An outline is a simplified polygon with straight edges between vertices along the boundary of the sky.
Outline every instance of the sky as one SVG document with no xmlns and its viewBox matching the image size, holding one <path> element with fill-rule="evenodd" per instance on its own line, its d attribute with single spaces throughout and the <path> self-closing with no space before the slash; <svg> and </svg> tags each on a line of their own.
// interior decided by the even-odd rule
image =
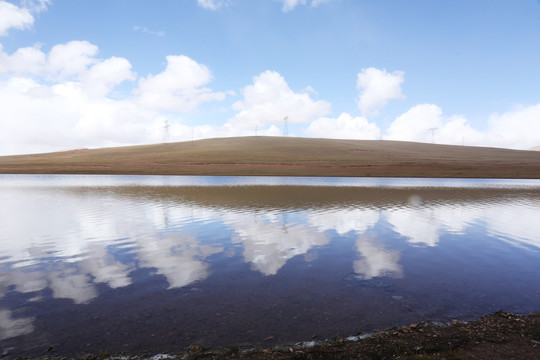
<svg viewBox="0 0 540 360">
<path fill-rule="evenodd" d="M 529 0 L 211 0 L 0 0 L 0 155 L 24 154 L 74 149 L 184 141 L 203 138 L 256 135 L 404 141 L 526 149 L 540 146 L 540 0 Z"/>
</svg>

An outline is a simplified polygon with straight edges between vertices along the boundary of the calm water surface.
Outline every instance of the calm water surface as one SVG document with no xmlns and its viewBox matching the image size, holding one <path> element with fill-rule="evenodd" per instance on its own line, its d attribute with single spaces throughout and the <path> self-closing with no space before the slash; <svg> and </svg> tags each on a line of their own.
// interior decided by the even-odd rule
<svg viewBox="0 0 540 360">
<path fill-rule="evenodd" d="M 373 179 L 117 176 L 52 176 L 0 175 L 0 352 L 4 355 L 69 355 L 91 352 L 153 353 L 184 350 L 190 344 L 209 346 L 253 344 L 268 345 L 359 333 L 426 320 L 470 319 L 500 309 L 520 313 L 540 311 L 540 181 L 497 180 Z"/>
</svg>

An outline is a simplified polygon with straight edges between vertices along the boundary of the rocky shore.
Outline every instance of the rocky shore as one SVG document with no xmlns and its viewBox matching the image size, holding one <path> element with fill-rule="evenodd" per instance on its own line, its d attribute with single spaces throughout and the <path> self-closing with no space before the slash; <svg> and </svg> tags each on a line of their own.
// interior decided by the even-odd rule
<svg viewBox="0 0 540 360">
<path fill-rule="evenodd" d="M 540 359 L 540 314 L 520 315 L 499 311 L 470 322 L 456 321 L 442 324 L 426 322 L 343 338 L 339 337 L 323 341 L 311 340 L 300 343 L 267 348 L 233 347 L 213 349 L 207 349 L 197 345 L 192 345 L 183 354 L 161 354 L 155 355 L 143 354 L 135 355 L 119 354 L 81 355 L 75 359 L 84 360 L 123 359 L 127 360 L 144 359 L 156 360 L 175 359 L 197 360 L 208 359 L 442 359 Z M 44 356 L 40 359 L 58 360 L 66 358 Z"/>
</svg>

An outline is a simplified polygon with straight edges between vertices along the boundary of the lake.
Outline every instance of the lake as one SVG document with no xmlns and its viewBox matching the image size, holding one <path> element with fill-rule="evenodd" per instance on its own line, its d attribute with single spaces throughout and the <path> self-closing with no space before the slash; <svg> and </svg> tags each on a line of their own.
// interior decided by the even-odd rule
<svg viewBox="0 0 540 360">
<path fill-rule="evenodd" d="M 39 175 L 0 175 L 0 353 L 8 356 L 69 355 L 101 352 L 156 353 L 181 351 L 193 344 L 204 346 L 245 345 L 271 346 L 276 344 L 351 335 L 424 321 L 468 320 L 500 309 L 522 314 L 540 310 L 540 180 L 223 177 Z"/>
</svg>

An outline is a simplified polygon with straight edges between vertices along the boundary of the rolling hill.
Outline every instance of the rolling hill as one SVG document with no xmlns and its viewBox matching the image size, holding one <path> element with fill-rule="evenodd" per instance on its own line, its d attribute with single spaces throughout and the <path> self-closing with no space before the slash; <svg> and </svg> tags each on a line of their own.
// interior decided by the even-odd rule
<svg viewBox="0 0 540 360">
<path fill-rule="evenodd" d="M 540 178 L 540 152 L 478 147 L 442 145 L 394 141 L 344 140 L 278 137 L 260 137 L 219 138 L 177 143 L 94 149 L 84 149 L 42 154 L 7 156 L 0 157 L 0 173 L 52 174 L 149 174 L 172 175 L 249 175 L 282 176 L 365 176 L 396 177 L 451 177 L 484 178 Z"/>
</svg>

